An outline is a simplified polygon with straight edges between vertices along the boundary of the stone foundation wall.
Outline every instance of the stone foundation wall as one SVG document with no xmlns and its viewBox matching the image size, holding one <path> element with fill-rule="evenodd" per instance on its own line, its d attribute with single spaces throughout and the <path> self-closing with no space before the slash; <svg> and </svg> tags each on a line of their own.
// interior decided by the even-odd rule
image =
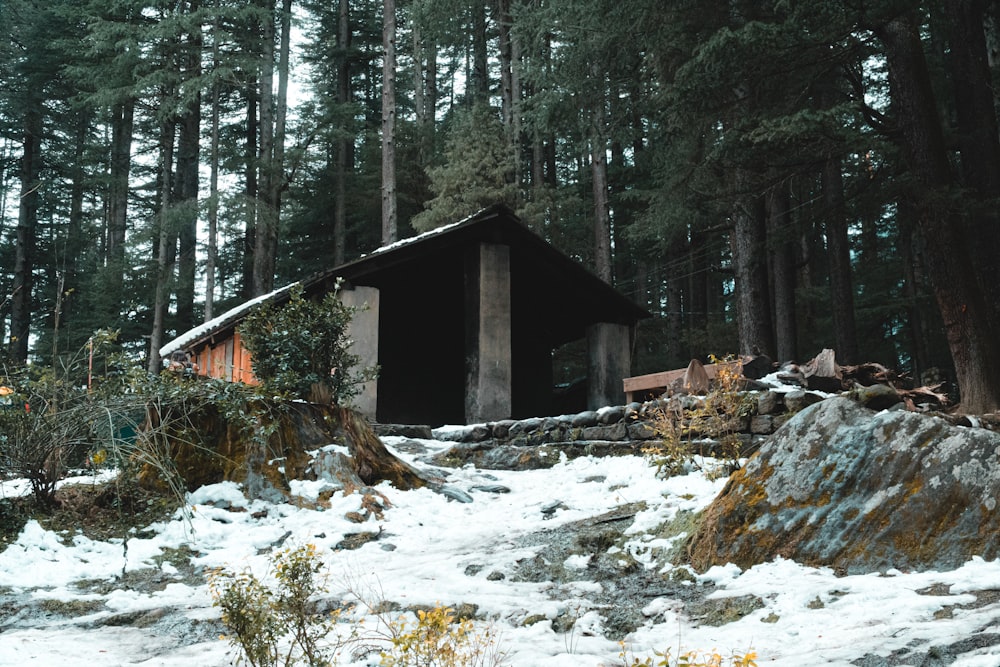
<svg viewBox="0 0 1000 667">
<path fill-rule="evenodd" d="M 375 428 L 377 434 L 456 442 L 456 446 L 436 461 L 441 464 L 459 465 L 471 462 L 481 467 L 504 468 L 546 467 L 555 464 L 563 456 L 574 458 L 579 456 L 640 454 L 659 437 L 652 423 L 652 415 L 675 401 L 684 414 L 703 406 L 703 399 L 695 396 L 676 396 L 672 398 L 553 417 L 539 417 L 522 420 L 502 420 L 480 424 L 433 429 L 423 426 L 377 424 Z M 821 394 L 803 391 L 780 392 L 768 390 L 749 395 L 750 415 L 736 418 L 734 425 L 742 441 L 741 453 L 747 455 L 757 450 L 764 440 L 784 424 L 795 412 L 824 398 Z M 693 447 L 708 455 L 714 454 L 713 443 L 692 435 Z"/>
</svg>

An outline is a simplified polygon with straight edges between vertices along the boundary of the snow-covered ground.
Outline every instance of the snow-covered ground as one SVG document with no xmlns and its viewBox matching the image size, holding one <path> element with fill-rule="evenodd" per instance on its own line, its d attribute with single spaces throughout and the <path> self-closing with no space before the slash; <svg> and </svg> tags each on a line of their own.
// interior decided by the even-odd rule
<svg viewBox="0 0 1000 667">
<path fill-rule="evenodd" d="M 599 582 L 570 586 L 514 580 L 515 562 L 533 557 L 541 548 L 519 538 L 608 512 L 626 504 L 646 503 L 635 517 L 625 550 L 650 567 L 659 567 L 647 555 L 659 545 L 646 533 L 683 510 L 697 510 L 709 504 L 725 483 L 696 472 L 662 481 L 641 457 L 564 460 L 550 469 L 514 472 L 466 468 L 452 472 L 448 483 L 471 494 L 473 503 L 458 503 L 430 490 L 399 491 L 386 484 L 378 488 L 390 503 L 382 518 L 354 524 L 344 514 L 361 511 L 361 494 L 336 494 L 320 509 L 247 501 L 233 483 L 209 486 L 189 495 L 189 520 L 181 516 L 139 531 L 127 541 L 99 542 L 78 534 L 55 534 L 30 521 L 16 541 L 0 554 L 0 596 L 8 601 L 0 610 L 0 665 L 156 665 L 181 667 L 227 665 L 235 659 L 226 640 L 171 631 L 168 615 L 188 621 L 218 619 L 207 584 L 181 574 L 171 554 L 188 553 L 198 568 L 250 569 L 264 575 L 272 548 L 314 544 L 328 567 L 331 597 L 342 600 L 347 588 L 367 590 L 403 606 L 471 603 L 499 629 L 510 666 L 579 667 L 622 664 L 622 645 L 604 636 L 602 610 L 593 608 L 583 593 Z M 885 656 L 902 649 L 924 651 L 970 639 L 952 664 L 968 667 L 1000 666 L 1000 646 L 976 648 L 975 637 L 1000 633 L 1000 603 L 984 598 L 976 609 L 972 592 L 1000 588 L 1000 564 L 972 557 L 964 566 L 951 572 L 889 573 L 839 577 L 831 570 L 778 561 L 741 571 L 734 566 L 715 568 L 686 585 L 712 589 L 711 597 L 755 595 L 765 606 L 736 621 L 713 628 L 688 618 L 677 599 L 650 596 L 644 609 L 646 624 L 624 639 L 629 655 L 650 656 L 653 650 L 715 650 L 721 653 L 756 651 L 760 666 L 852 665 L 863 656 Z M 84 615 L 19 618 L 9 601 L 34 599 L 88 603 Z M 578 618 L 573 630 L 558 633 L 549 621 L 525 624 L 526 617 L 540 614 L 553 620 L 571 609 Z M 378 539 L 351 550 L 334 549 L 346 536 L 361 531 L 381 532 Z M 157 590 L 128 587 L 128 574 L 156 568 Z M 112 616 L 149 614 L 149 623 L 107 623 Z M 588 554 L 575 554 L 563 565 L 586 573 Z M 304 498 L 315 499 L 323 483 L 297 485 Z M 378 664 L 377 658 L 352 662 L 348 655 L 340 665 Z M 9 495 L 24 490 L 7 481 L 0 490 Z M 426 440 L 424 447 L 441 448 L 447 443 Z M 400 442 L 387 437 L 390 448 Z"/>
</svg>

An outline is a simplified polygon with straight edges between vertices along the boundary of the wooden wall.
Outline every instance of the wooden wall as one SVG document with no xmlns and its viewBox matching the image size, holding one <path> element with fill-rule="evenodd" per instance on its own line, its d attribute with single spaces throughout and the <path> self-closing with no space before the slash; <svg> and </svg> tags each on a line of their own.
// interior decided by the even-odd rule
<svg viewBox="0 0 1000 667">
<path fill-rule="evenodd" d="M 205 345 L 195 352 L 195 361 L 198 365 L 198 373 L 205 376 L 232 381 L 239 381 L 253 385 L 258 384 L 258 380 L 253 375 L 250 355 L 241 344 L 239 332 L 235 332 L 231 337 Z"/>
</svg>

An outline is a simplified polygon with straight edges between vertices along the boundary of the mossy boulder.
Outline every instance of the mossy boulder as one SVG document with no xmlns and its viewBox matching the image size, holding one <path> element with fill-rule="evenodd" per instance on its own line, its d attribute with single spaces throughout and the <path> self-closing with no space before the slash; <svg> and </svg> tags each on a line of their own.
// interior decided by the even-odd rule
<svg viewBox="0 0 1000 667">
<path fill-rule="evenodd" d="M 805 564 L 831 566 L 850 573 L 898 568 L 903 570 L 952 569 L 976 555 L 991 559 L 1000 555 L 1000 435 L 984 429 L 958 428 L 939 418 L 904 411 L 874 412 L 840 396 L 806 408 L 779 430 L 743 468 L 734 474 L 721 494 L 705 512 L 702 522 L 687 551 L 692 565 L 699 570 L 730 561 L 744 568 L 782 556 Z"/>
</svg>

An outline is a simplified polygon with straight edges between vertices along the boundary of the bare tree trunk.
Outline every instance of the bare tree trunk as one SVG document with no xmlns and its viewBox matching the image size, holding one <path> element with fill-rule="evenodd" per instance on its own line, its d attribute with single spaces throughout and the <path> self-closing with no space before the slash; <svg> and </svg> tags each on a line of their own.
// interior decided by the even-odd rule
<svg viewBox="0 0 1000 667">
<path fill-rule="evenodd" d="M 903 199 L 897 203 L 899 221 L 897 247 L 902 263 L 904 281 L 903 293 L 907 303 L 907 314 L 910 345 L 911 369 L 912 377 L 921 383 L 922 374 L 932 366 L 928 352 L 928 334 L 926 320 L 920 304 L 920 296 L 923 292 L 919 263 L 920 259 L 915 249 L 913 222 L 915 215 L 909 202 Z"/>
<path fill-rule="evenodd" d="M 739 339 L 739 353 L 743 355 L 774 355 L 774 348 L 766 261 L 766 249 L 765 213 L 763 203 L 759 197 L 743 194 L 733 212 L 732 250 L 736 297 L 737 326 Z M 736 192 L 745 192 L 747 175 L 739 168 L 736 175 Z"/>
<path fill-rule="evenodd" d="M 1000 266 L 1000 215 L 997 210 L 997 203 L 1000 199 L 1000 132 L 998 128 L 993 86 L 989 67 L 984 26 L 986 9 L 984 0 L 947 0 L 946 4 L 950 18 L 950 55 L 955 95 L 955 107 L 958 124 L 958 139 L 964 185 L 972 191 L 965 198 L 972 201 L 967 238 L 971 243 L 969 251 L 988 304 L 993 304 L 993 327 L 1000 327 L 1000 281 L 996 280 Z"/>
<path fill-rule="evenodd" d="M 438 65 L 439 47 L 436 41 L 431 41 L 425 44 L 426 60 L 425 106 L 427 111 L 424 117 L 426 125 L 423 129 L 421 135 L 424 142 L 423 150 L 427 160 L 431 160 L 435 153 L 436 139 L 436 110 L 439 97 L 438 88 Z"/>
<path fill-rule="evenodd" d="M 270 200 L 274 152 L 275 129 L 274 92 L 274 0 L 265 0 L 266 11 L 262 26 L 261 73 L 260 79 L 259 108 L 258 189 L 255 202 L 256 214 L 253 259 L 252 297 L 270 292 L 273 288 L 274 258 L 269 251 L 271 238 L 277 235 L 275 211 Z"/>
<path fill-rule="evenodd" d="M 110 268 L 109 277 L 112 281 L 109 288 L 113 302 L 120 302 L 125 262 L 125 243 L 127 223 L 127 211 L 133 135 L 135 101 L 132 97 L 113 105 L 110 154 L 110 175 L 107 220 L 107 240 L 105 248 L 105 264 Z"/>
<path fill-rule="evenodd" d="M 826 233 L 827 251 L 830 269 L 831 308 L 837 357 L 842 364 L 860 364 L 854 309 L 854 294 L 846 209 L 844 197 L 841 163 L 838 158 L 828 157 L 824 164 L 822 176 L 822 187 L 826 212 Z"/>
<path fill-rule="evenodd" d="M 520 83 L 518 72 L 519 49 L 512 31 L 511 0 L 499 0 L 498 7 L 499 47 L 501 82 L 501 91 L 503 123 L 512 155 L 516 157 L 515 180 L 519 199 L 521 191 L 521 161 L 520 157 L 521 129 L 519 108 L 520 92 Z"/>
<path fill-rule="evenodd" d="M 180 219 L 177 227 L 179 241 L 178 276 L 176 294 L 177 327 L 181 330 L 188 330 L 194 326 L 195 277 L 197 270 L 197 235 L 201 126 L 201 94 L 198 90 L 189 102 L 179 120 L 180 132 L 178 142 L 176 165 L 175 200 L 179 204 L 178 215 Z M 182 75 L 186 81 L 198 81 L 202 72 L 201 62 L 203 41 L 201 26 L 196 23 L 186 35 L 179 47 L 183 70 Z M 192 15 L 200 9 L 200 0 L 191 0 L 186 9 L 188 15 Z"/>
<path fill-rule="evenodd" d="M 25 115 L 23 127 L 23 143 L 20 173 L 20 194 L 16 234 L 15 255 L 11 301 L 10 357 L 16 362 L 25 362 L 28 356 L 34 282 L 33 276 L 36 246 L 36 231 L 39 199 L 38 195 L 41 158 L 42 118 L 37 109 L 31 109 Z"/>
<path fill-rule="evenodd" d="M 347 195 L 347 174 L 351 168 L 353 141 L 344 127 L 344 135 L 337 142 L 336 150 L 334 224 L 333 232 L 334 242 L 334 265 L 338 266 L 344 263 L 346 259 Z M 340 57 L 338 69 L 337 103 L 345 106 L 350 103 L 351 93 L 351 61 L 350 57 L 351 39 L 350 8 L 350 0 L 338 0 L 338 41 L 337 46 Z"/>
<path fill-rule="evenodd" d="M 247 110 L 245 126 L 244 209 L 246 218 L 243 241 L 243 254 L 241 286 L 244 298 L 250 298 L 253 294 L 254 256 L 255 252 L 258 211 L 257 201 L 259 188 L 257 166 L 259 147 L 259 120 L 257 112 L 259 104 L 258 81 L 254 79 L 247 84 Z"/>
<path fill-rule="evenodd" d="M 1000 350 L 996 346 L 997 334 L 991 327 L 992 304 L 988 304 L 973 272 L 962 220 L 958 212 L 949 207 L 949 192 L 955 184 L 950 168 L 943 132 L 916 22 L 911 14 L 907 13 L 894 18 L 876 29 L 875 33 L 884 45 L 891 90 L 904 151 L 913 175 L 914 188 L 911 194 L 918 214 L 918 229 L 926 241 L 924 253 L 954 364 L 964 411 L 976 413 L 989 412 L 1000 409 Z"/>
<path fill-rule="evenodd" d="M 472 15 L 471 37 L 472 41 L 472 69 L 469 79 L 469 104 L 487 103 L 489 96 L 488 50 L 487 31 L 486 2 L 473 2 L 469 4 Z"/>
<path fill-rule="evenodd" d="M 685 337 L 684 333 L 685 321 L 684 317 L 685 305 L 685 288 L 683 279 L 668 274 L 659 282 L 664 283 L 664 289 L 666 296 L 666 310 L 664 314 L 666 322 L 667 349 L 672 365 L 681 365 L 685 359 L 689 360 L 689 350 L 682 345 L 682 341 L 691 339 L 690 335 Z M 673 265 L 682 261 L 687 249 L 684 243 L 670 243 L 663 258 L 668 265 Z M 657 310 L 663 310 L 658 303 Z"/>
<path fill-rule="evenodd" d="M 150 337 L 150 348 L 148 360 L 148 372 L 158 373 L 162 364 L 159 352 L 164 340 L 165 320 L 169 298 L 169 287 L 172 270 L 172 262 L 170 257 L 172 249 L 171 219 L 172 209 L 171 195 L 172 187 L 172 174 L 175 132 L 174 121 L 166 120 L 161 124 L 160 151 L 161 166 L 160 203 L 157 225 L 159 230 L 156 239 L 156 273 L 155 296 L 153 314 L 153 325 Z"/>
<path fill-rule="evenodd" d="M 279 43 L 278 66 L 278 88 L 275 103 L 275 117 L 274 138 L 272 148 L 272 163 L 268 173 L 268 193 L 267 202 L 272 214 L 273 224 L 269 229 L 267 241 L 267 251 L 269 255 L 270 275 L 268 292 L 273 287 L 277 250 L 282 196 L 287 185 L 285 166 L 285 150 L 287 121 L 292 11 L 291 8 L 292 0 L 283 0 L 281 12 L 281 31 Z"/>
<path fill-rule="evenodd" d="M 208 213 L 208 242 L 206 262 L 204 321 L 208 322 L 214 318 L 215 284 L 216 263 L 218 250 L 219 170 L 220 95 L 219 81 L 213 80 L 212 93 L 210 131 L 210 175 Z M 215 0 L 215 9 L 212 42 L 212 66 L 213 72 L 219 68 L 219 0 Z"/>
<path fill-rule="evenodd" d="M 687 297 L 683 315 L 688 346 L 684 355 L 688 359 L 704 357 L 708 350 L 703 349 L 707 334 L 709 305 L 709 282 L 710 258 L 707 253 L 711 243 L 710 235 L 699 229 L 690 228 L 690 242 L 685 234 L 673 244 L 684 248 L 687 253 L 687 262 L 688 284 L 686 288 Z"/>
<path fill-rule="evenodd" d="M 55 364 L 59 353 L 60 326 L 64 327 L 67 314 L 71 324 L 75 308 L 73 297 L 79 284 L 79 261 L 86 250 L 84 238 L 84 202 L 86 191 L 87 172 L 85 168 L 85 156 L 88 144 L 88 136 L 92 125 L 91 114 L 85 110 L 77 121 L 72 165 L 71 169 L 70 206 L 62 271 L 57 271 L 57 288 L 53 313 L 53 322 L 52 363 Z"/>
<path fill-rule="evenodd" d="M 425 83 L 427 54 L 425 52 L 423 34 L 420 25 L 413 23 L 411 28 L 413 69 L 413 99 L 414 113 L 418 130 L 422 130 L 425 125 L 428 112 L 425 96 Z M 427 156 L 420 154 L 421 159 Z M 422 145 L 418 147 L 422 153 Z"/>
<path fill-rule="evenodd" d="M 396 114 L 395 91 L 396 63 L 396 29 L 395 0 L 383 0 L 383 49 L 382 130 L 382 245 L 389 245 L 397 240 L 398 232 L 395 153 L 395 124 Z"/>
<path fill-rule="evenodd" d="M 792 225 L 787 184 L 778 184 L 769 194 L 768 219 L 770 226 L 768 231 L 773 291 L 775 341 L 775 350 L 778 361 L 796 360 L 798 343 L 797 334 L 796 307 L 795 291 L 796 287 L 795 252 L 794 241 L 796 237 Z"/>
<path fill-rule="evenodd" d="M 179 330 L 187 330 L 194 326 L 194 310 L 195 280 L 197 264 L 197 238 L 200 136 L 200 98 L 190 106 L 179 122 L 180 131 L 176 164 L 177 177 L 175 181 L 177 209 L 176 213 L 181 219 L 177 227 L 179 242 L 178 277 L 176 290 L 177 304 L 177 326 Z"/>
<path fill-rule="evenodd" d="M 592 182 L 594 215 L 595 267 L 596 274 L 609 284 L 613 284 L 612 230 L 610 215 L 607 168 L 607 148 L 604 133 L 604 100 L 602 95 L 595 103 L 592 114 L 591 143 L 591 154 L 590 158 Z"/>
<path fill-rule="evenodd" d="M 414 84 L 414 114 L 416 118 L 418 164 L 416 166 L 423 173 L 434 158 L 434 131 L 436 116 L 437 92 L 437 46 L 435 42 L 426 38 L 419 26 L 413 26 L 412 31 L 413 36 Z"/>
</svg>

